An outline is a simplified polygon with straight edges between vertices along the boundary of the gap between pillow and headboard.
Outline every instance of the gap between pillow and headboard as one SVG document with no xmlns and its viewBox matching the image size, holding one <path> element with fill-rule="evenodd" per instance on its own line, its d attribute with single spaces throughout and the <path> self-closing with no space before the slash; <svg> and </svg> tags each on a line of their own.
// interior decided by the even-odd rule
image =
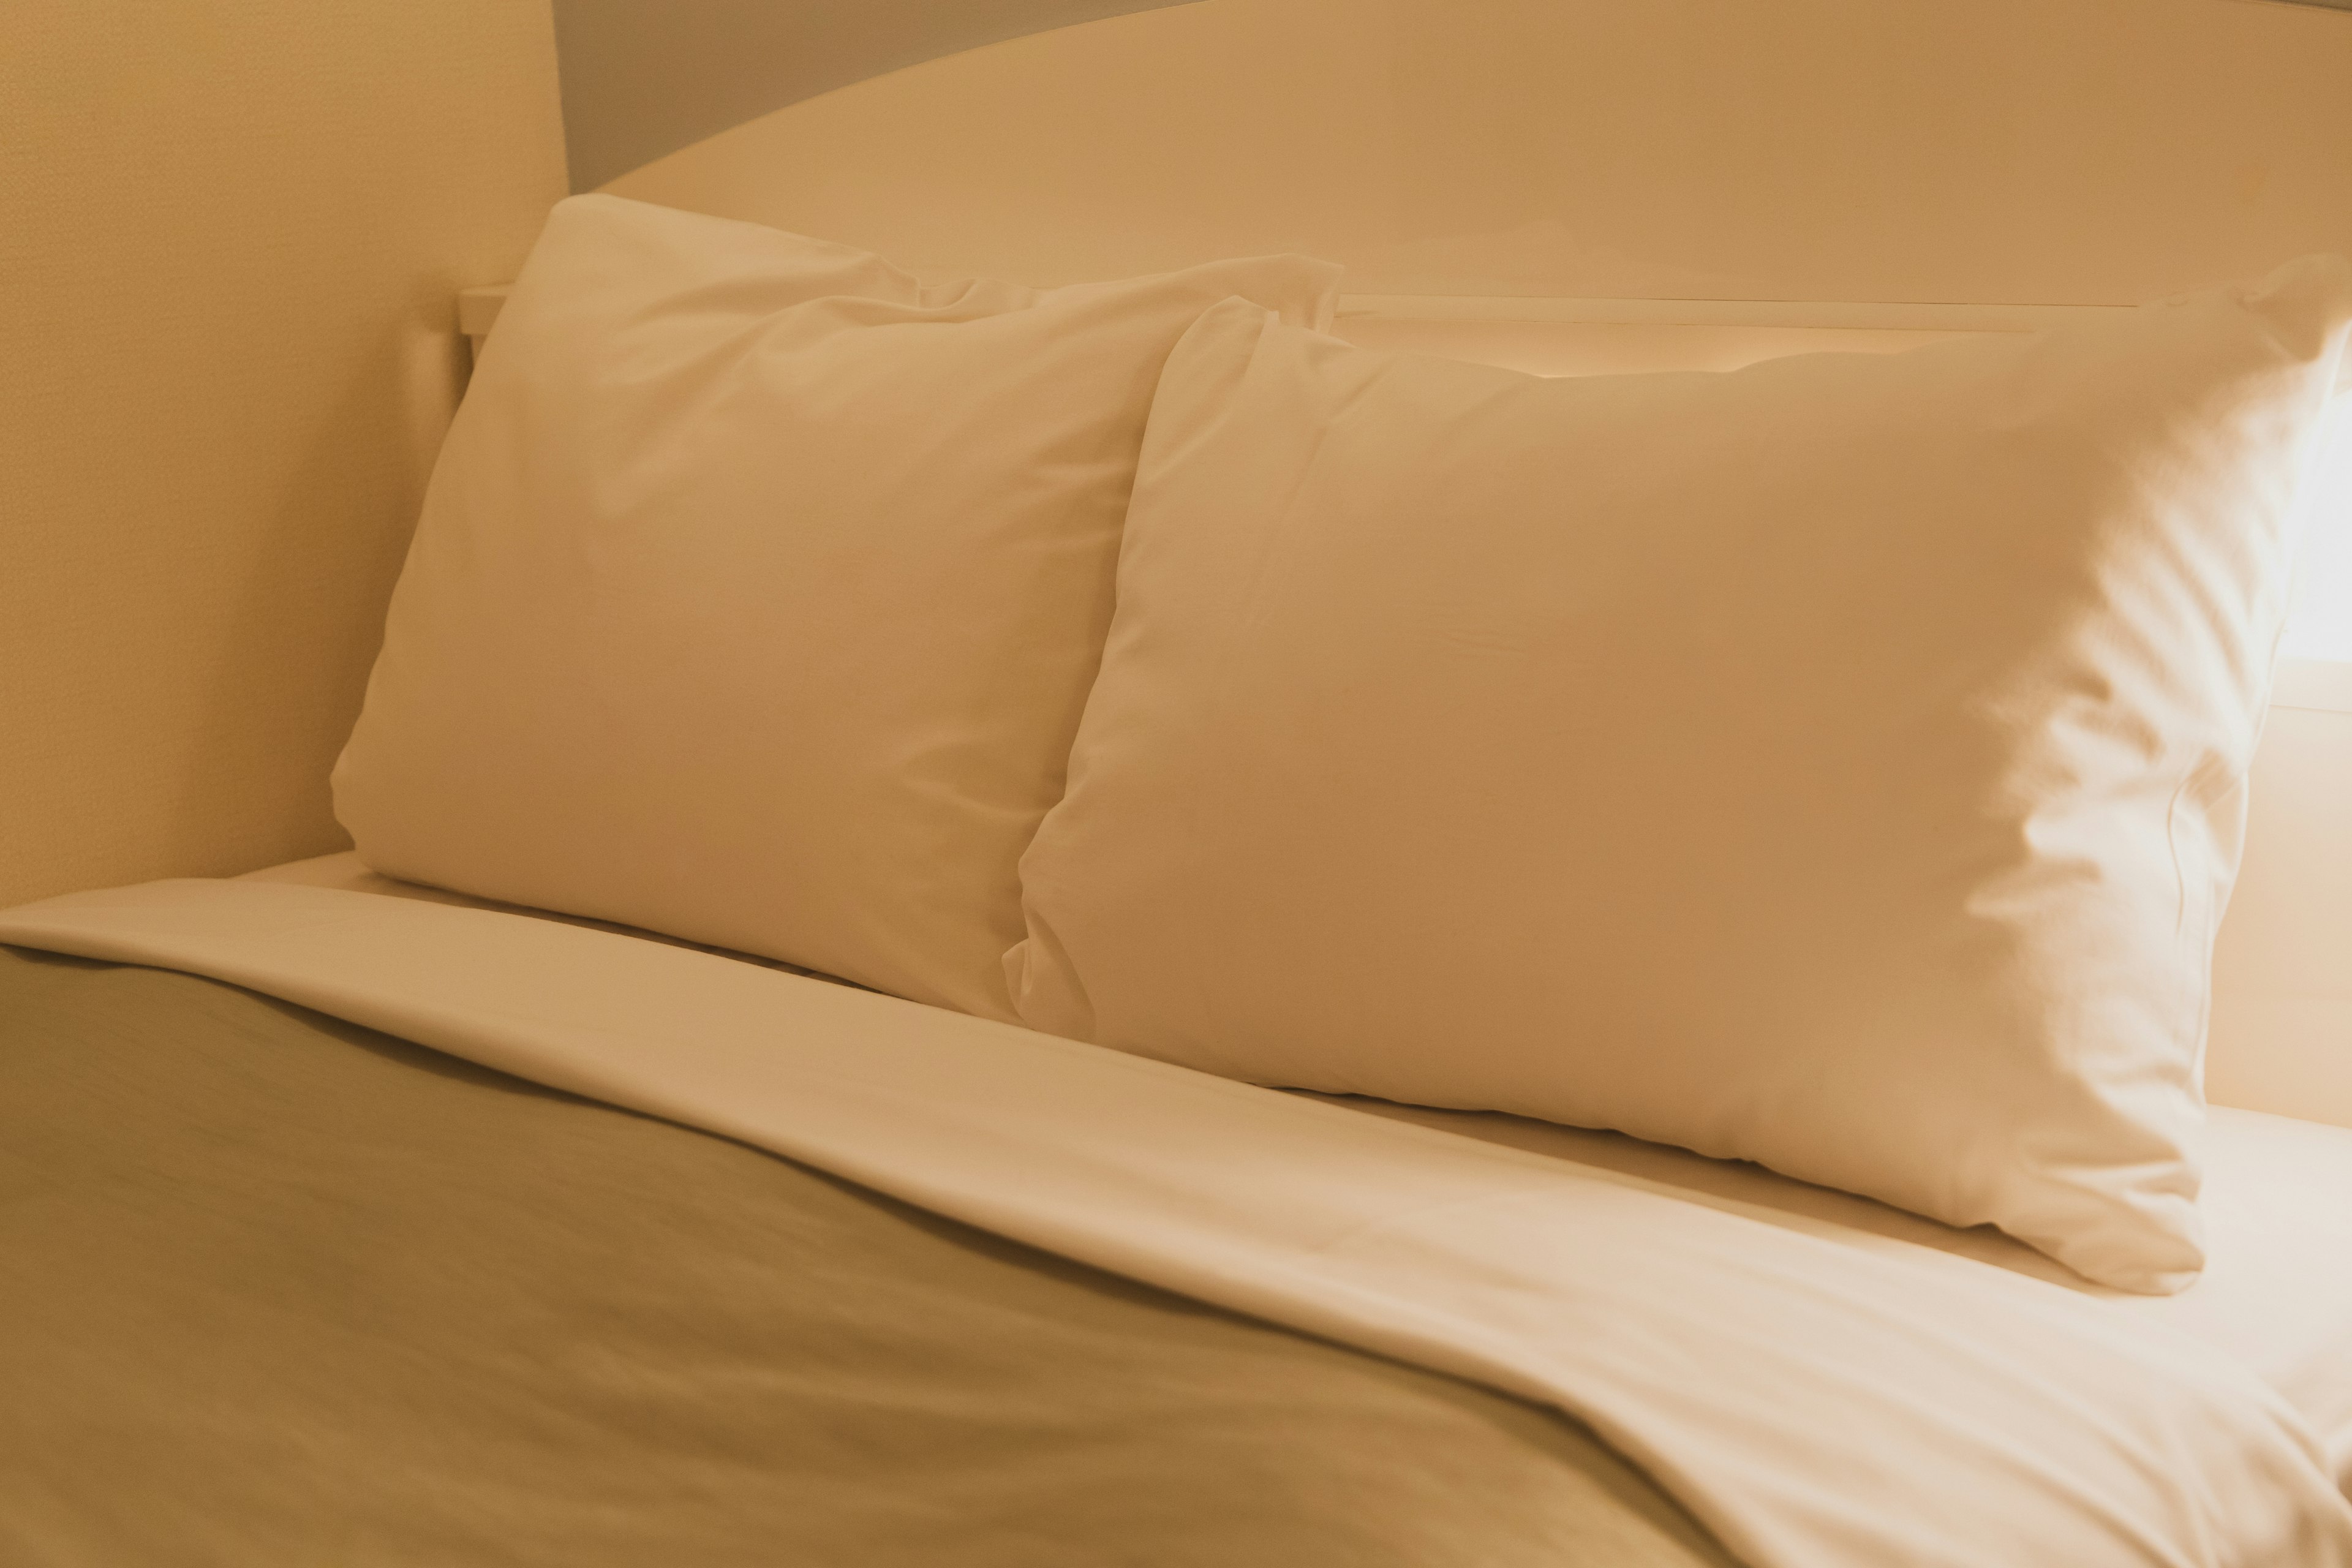
<svg viewBox="0 0 2352 1568">
<path fill-rule="evenodd" d="M 1867 302 L 1351 294 L 1340 296 L 1336 323 L 1346 336 L 1364 327 L 1527 328 L 1533 334 L 1577 327 L 1712 329 L 1732 332 L 1824 332 L 1885 335 L 1885 349 L 1910 346 L 1911 338 L 1974 332 L 2032 331 L 2067 320 L 2106 315 L 2129 307 L 1934 302 Z M 502 284 L 464 289 L 457 294 L 457 329 L 478 353 L 498 319 L 510 286 Z"/>
</svg>

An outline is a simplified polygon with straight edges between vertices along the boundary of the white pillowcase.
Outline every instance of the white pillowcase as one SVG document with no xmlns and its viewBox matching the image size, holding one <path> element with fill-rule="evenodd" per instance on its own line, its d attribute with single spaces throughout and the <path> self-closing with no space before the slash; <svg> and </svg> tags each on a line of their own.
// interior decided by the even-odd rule
<svg viewBox="0 0 2352 1568">
<path fill-rule="evenodd" d="M 1020 936 L 1016 858 L 1054 799 L 1109 616 L 1118 540 L 1153 387 L 1169 350 L 1203 310 L 1235 294 L 1312 323 L 1327 320 L 1337 269 L 1298 258 L 1227 262 L 1158 278 L 1043 292 L 984 280 L 925 285 L 866 254 L 759 227 L 599 195 L 560 205 L 509 300 L 437 467 L 357 728 L 335 773 L 337 809 L 369 866 L 390 875 L 780 958 L 927 1002 L 1008 1017 L 1001 957 Z"/>
<path fill-rule="evenodd" d="M 1058 805 L 1022 863 L 1029 939 L 1006 960 L 1021 1016 L 1034 1026 L 1252 1080 L 1617 1129 L 1874 1196 L 1961 1226 L 1990 1222 L 2111 1286 L 2174 1290 L 2200 1269 L 2198 1078 L 2212 938 L 2236 870 L 2247 766 L 2284 608 L 2282 521 L 2352 321 L 2352 265 L 2315 259 L 2248 291 L 2209 294 L 2038 337 L 1964 340 L 1895 356 L 1806 355 L 1734 372 L 1561 380 L 1349 347 L 1234 301 L 1202 319 L 1163 374 L 1121 554 L 1115 622 Z"/>
</svg>

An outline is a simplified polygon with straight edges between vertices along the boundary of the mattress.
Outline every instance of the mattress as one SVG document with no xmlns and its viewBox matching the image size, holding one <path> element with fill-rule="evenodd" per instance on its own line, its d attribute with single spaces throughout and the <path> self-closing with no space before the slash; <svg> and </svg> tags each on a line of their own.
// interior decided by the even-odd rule
<svg viewBox="0 0 2352 1568">
<path fill-rule="evenodd" d="M 2210 1262 L 2199 1282 L 2175 1296 L 2153 1297 L 2102 1289 L 1990 1227 L 1958 1230 L 1856 1196 L 1791 1180 L 1755 1165 L 1712 1159 L 1614 1133 L 1572 1129 L 1511 1117 L 1335 1099 L 1330 1102 L 1640 1179 L 1695 1201 L 1870 1249 L 1925 1247 L 2040 1279 L 2104 1300 L 2110 1310 L 2208 1346 L 2255 1372 L 2294 1405 L 2326 1446 L 2332 1472 L 2352 1496 L 2352 1131 L 2222 1106 L 2210 1110 L 2204 1200 Z M 382 878 L 347 853 L 253 872 L 250 878 L 466 905 L 481 901 Z M 600 923 L 542 914 L 574 925 Z"/>
</svg>

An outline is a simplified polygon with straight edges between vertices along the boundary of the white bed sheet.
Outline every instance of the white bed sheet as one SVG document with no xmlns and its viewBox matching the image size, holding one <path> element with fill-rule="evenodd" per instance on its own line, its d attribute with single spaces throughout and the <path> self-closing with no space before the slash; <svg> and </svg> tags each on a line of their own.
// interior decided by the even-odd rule
<svg viewBox="0 0 2352 1568">
<path fill-rule="evenodd" d="M 1987 1226 L 1960 1231 L 1863 1198 L 1788 1179 L 1756 1165 L 1720 1161 L 1612 1133 L 1577 1130 L 1508 1117 L 1349 1100 L 1359 1109 L 1649 1180 L 1701 1202 L 1866 1247 L 1924 1246 L 2045 1279 L 2108 1301 L 2114 1310 L 2193 1337 L 2253 1370 L 2297 1407 L 2326 1447 L 2333 1474 L 2352 1497 L 2352 1130 L 2216 1106 L 2210 1112 L 2204 1199 L 2210 1247 L 2207 1270 L 2189 1289 L 2168 1298 L 2137 1295 L 2094 1286 L 2053 1261 Z"/>
<path fill-rule="evenodd" d="M 2326 1447 L 2333 1475 L 2352 1497 L 2352 1130 L 2218 1106 L 2211 1110 L 2204 1205 L 2209 1230 L 2209 1267 L 2196 1285 L 2170 1298 L 2128 1294 L 2092 1285 L 2049 1258 L 1987 1226 L 1960 1231 L 1865 1199 L 1795 1181 L 1751 1164 L 1717 1160 L 1612 1133 L 1572 1129 L 1502 1115 L 1438 1110 L 1359 1100 L 1333 1100 L 1334 1103 L 1658 1184 L 1698 1202 L 1868 1249 L 1927 1247 L 2038 1278 L 2107 1301 L 2112 1310 L 2191 1337 L 2254 1372 L 2297 1408 Z M 496 907 L 459 895 L 399 882 L 372 873 L 351 853 L 288 864 L 250 874 L 248 878 L 475 907 Z"/>
</svg>

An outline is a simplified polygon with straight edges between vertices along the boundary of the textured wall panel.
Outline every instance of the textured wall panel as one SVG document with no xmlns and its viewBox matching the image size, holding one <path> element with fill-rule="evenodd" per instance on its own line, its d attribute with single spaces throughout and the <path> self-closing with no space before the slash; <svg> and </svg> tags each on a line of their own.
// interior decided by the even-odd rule
<svg viewBox="0 0 2352 1568">
<path fill-rule="evenodd" d="M 338 847 L 325 775 L 355 712 L 387 595 L 461 373 L 451 322 L 453 289 L 510 277 L 563 181 L 548 0 L 400 0 L 399 5 L 320 5 L 310 0 L 13 0 L 0 10 L 0 905 L 73 889 L 170 875 L 231 872 Z"/>
</svg>

